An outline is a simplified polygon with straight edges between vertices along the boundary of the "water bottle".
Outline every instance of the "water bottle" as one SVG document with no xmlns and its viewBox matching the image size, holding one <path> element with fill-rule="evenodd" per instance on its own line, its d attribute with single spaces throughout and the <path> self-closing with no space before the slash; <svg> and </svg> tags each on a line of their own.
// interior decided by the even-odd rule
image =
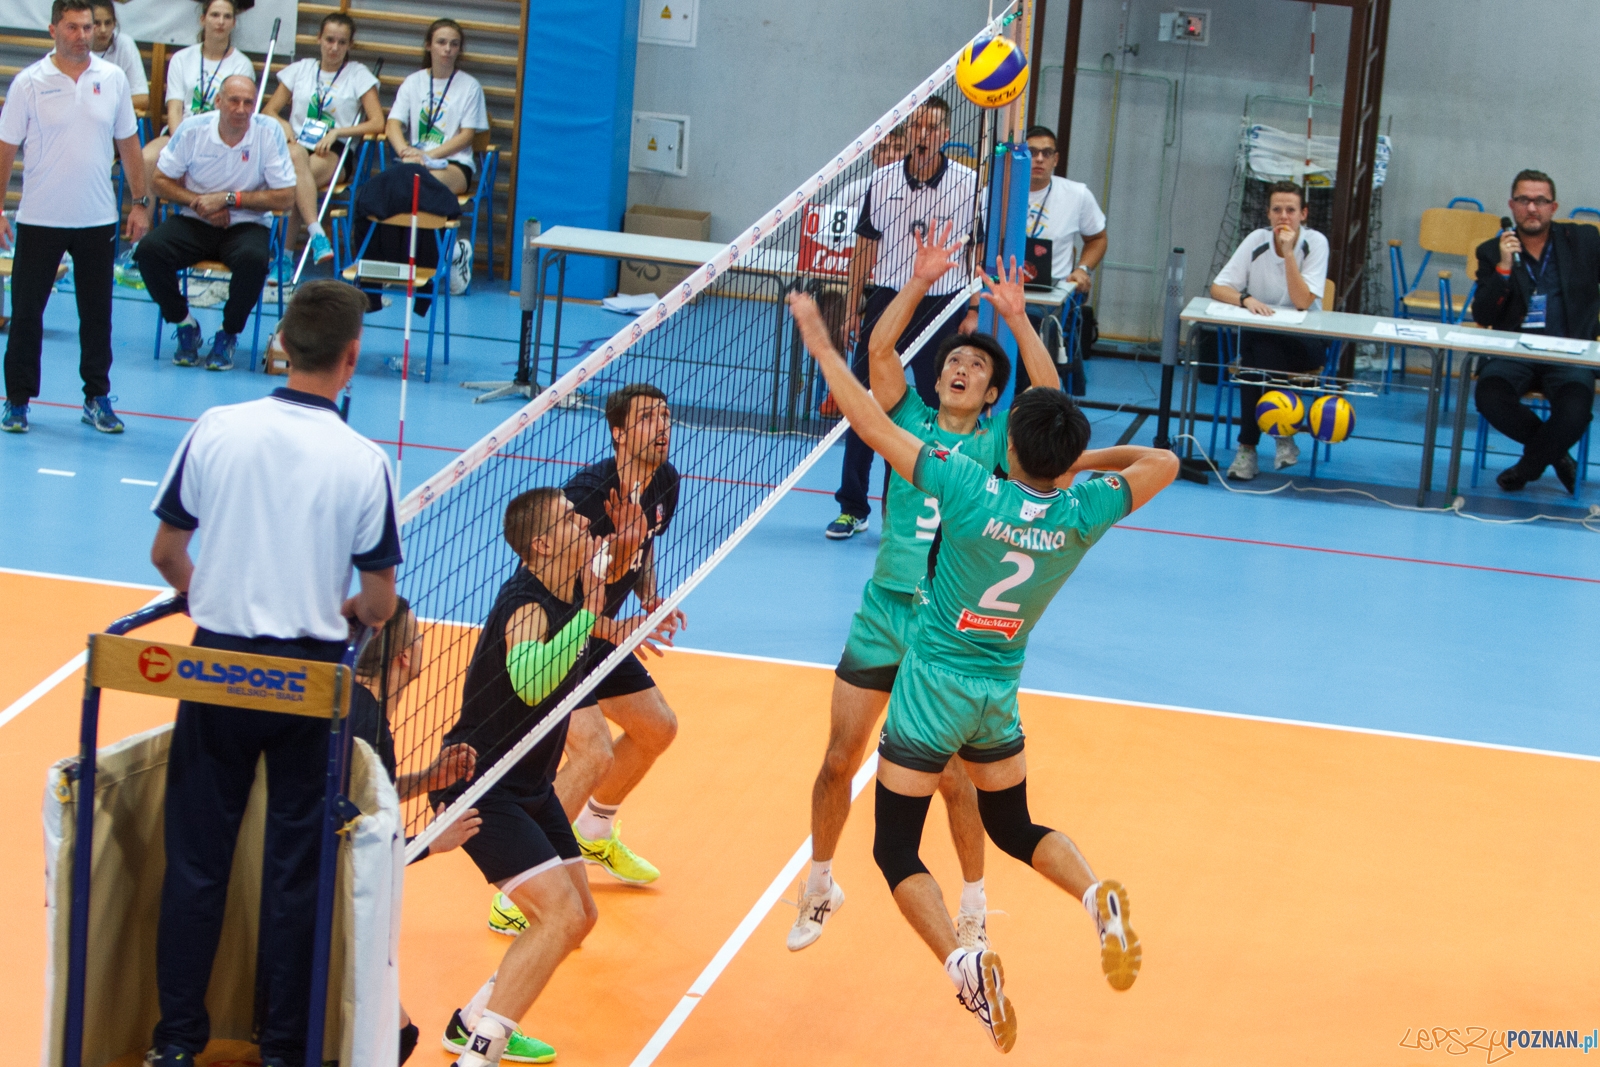
<svg viewBox="0 0 1600 1067">
<path fill-rule="evenodd" d="M 116 284 L 138 290 L 145 290 L 145 285 L 142 275 L 133 259 L 136 244 L 131 244 L 115 259 L 114 276 Z"/>
</svg>

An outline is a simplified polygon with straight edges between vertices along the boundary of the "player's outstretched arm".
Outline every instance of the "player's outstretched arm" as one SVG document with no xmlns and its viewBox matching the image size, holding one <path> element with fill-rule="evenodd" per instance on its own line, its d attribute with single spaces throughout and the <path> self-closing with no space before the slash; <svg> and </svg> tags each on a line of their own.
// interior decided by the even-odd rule
<svg viewBox="0 0 1600 1067">
<path fill-rule="evenodd" d="M 997 255 L 995 278 L 984 274 L 982 278 L 986 290 L 978 298 L 989 302 L 1017 339 L 1020 358 L 1029 375 L 1033 387 L 1060 389 L 1059 374 L 1049 352 L 1026 313 L 1026 299 L 1023 277 L 1013 255 L 1008 272 Z"/>
<path fill-rule="evenodd" d="M 895 425 L 873 397 L 857 380 L 844 359 L 831 343 L 826 326 L 813 299 L 805 293 L 791 293 L 789 304 L 806 346 L 824 374 L 832 394 L 853 430 L 909 482 L 912 478 L 921 443 L 915 436 Z"/>
<path fill-rule="evenodd" d="M 873 395 L 885 411 L 892 411 L 899 404 L 907 389 L 905 375 L 897 345 L 921 301 L 933 284 L 955 266 L 966 240 L 965 236 L 951 240 L 952 223 L 946 223 L 943 232 L 928 240 L 915 233 L 916 250 L 911 278 L 902 288 L 874 325 L 869 341 L 870 383 Z"/>
<path fill-rule="evenodd" d="M 1057 481 L 1057 485 L 1064 488 L 1070 485 L 1075 474 L 1084 471 L 1105 471 L 1121 473 L 1127 480 L 1132 497 L 1130 511 L 1138 509 L 1173 482 L 1179 470 L 1178 456 L 1170 450 L 1127 445 L 1102 449 L 1086 450 L 1072 468 Z"/>
</svg>

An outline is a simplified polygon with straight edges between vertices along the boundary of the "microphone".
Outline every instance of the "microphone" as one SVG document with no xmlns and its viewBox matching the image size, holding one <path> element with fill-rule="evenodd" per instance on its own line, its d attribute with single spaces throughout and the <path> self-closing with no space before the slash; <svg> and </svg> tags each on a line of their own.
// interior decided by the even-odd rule
<svg viewBox="0 0 1600 1067">
<path fill-rule="evenodd" d="M 1503 231 L 1513 229 L 1513 222 L 1511 218 L 1502 216 L 1500 222 Z M 1513 261 L 1514 265 L 1520 265 L 1520 252 L 1513 254 Z"/>
</svg>

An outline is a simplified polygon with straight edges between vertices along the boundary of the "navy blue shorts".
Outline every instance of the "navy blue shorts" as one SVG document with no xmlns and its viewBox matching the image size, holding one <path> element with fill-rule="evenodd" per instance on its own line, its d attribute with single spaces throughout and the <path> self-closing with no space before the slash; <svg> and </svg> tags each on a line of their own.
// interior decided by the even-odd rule
<svg viewBox="0 0 1600 1067">
<path fill-rule="evenodd" d="M 482 821 L 479 831 L 461 846 L 491 884 L 497 884 L 582 858 L 577 843 L 553 786 L 546 786 L 538 795 L 526 796 L 507 789 L 491 788 L 475 805 Z"/>
<path fill-rule="evenodd" d="M 590 696 L 597 700 L 627 696 L 657 687 L 652 677 L 636 653 L 625 657 L 610 674 L 600 682 Z M 614 646 L 604 642 L 597 642 L 604 647 L 594 662 L 600 662 L 614 650 Z"/>
</svg>

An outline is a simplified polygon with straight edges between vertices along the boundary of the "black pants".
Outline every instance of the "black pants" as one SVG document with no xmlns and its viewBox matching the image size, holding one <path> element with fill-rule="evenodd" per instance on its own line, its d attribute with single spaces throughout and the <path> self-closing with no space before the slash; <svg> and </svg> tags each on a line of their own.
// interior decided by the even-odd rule
<svg viewBox="0 0 1600 1067">
<path fill-rule="evenodd" d="M 261 1054 L 300 1067 L 304 1060 L 329 725 L 327 720 L 180 701 L 168 765 L 164 825 L 166 859 L 157 942 L 157 979 L 161 1017 L 151 1041 L 156 1048 L 174 1045 L 198 1055 L 210 1038 L 205 996 L 219 942 L 234 851 L 259 756 L 265 752 L 268 780 L 257 976 Z M 342 643 L 233 637 L 200 629 L 195 646 L 336 662 L 344 652 Z"/>
<path fill-rule="evenodd" d="M 1242 332 L 1240 362 L 1244 367 L 1279 372 L 1319 372 L 1324 364 L 1324 356 L 1318 344 L 1297 337 L 1246 330 Z M 1260 384 L 1251 384 L 1249 371 L 1236 376 L 1241 402 L 1241 424 L 1237 440 L 1241 446 L 1254 446 L 1260 442 L 1261 431 L 1254 412 L 1264 392 Z"/>
<path fill-rule="evenodd" d="M 152 297 L 158 304 L 166 321 L 180 324 L 188 315 L 188 303 L 178 279 L 178 272 L 203 260 L 219 260 L 231 271 L 229 295 L 223 311 L 223 331 L 236 335 L 242 333 L 260 296 L 270 267 L 270 229 L 258 223 L 241 223 L 223 229 L 186 216 L 173 215 L 139 242 L 134 257 Z"/>
<path fill-rule="evenodd" d="M 1481 369 L 1475 393 L 1476 407 L 1494 428 L 1525 447 L 1521 465 L 1535 478 L 1580 440 L 1592 418 L 1596 372 L 1580 367 L 1491 357 Z M 1520 398 L 1529 391 L 1542 391 L 1550 406 L 1550 417 L 1543 421 Z"/>
<path fill-rule="evenodd" d="M 6 398 L 13 403 L 25 403 L 40 394 L 43 316 L 63 253 L 72 254 L 76 302 L 79 318 L 80 374 L 86 399 L 110 394 L 112 292 L 117 224 L 80 228 L 56 228 L 17 223 L 12 279 L 13 313 L 5 356 Z"/>
<path fill-rule="evenodd" d="M 840 487 L 835 495 L 842 512 L 861 518 L 867 517 L 872 509 L 867 499 L 874 451 L 850 429 L 845 436 L 845 451 Z M 910 365 L 918 395 L 933 408 L 939 405 L 936 388 L 940 368 L 936 364 L 936 354 L 943 341 L 957 332 L 966 312 L 959 309 L 912 359 Z M 872 293 L 862 314 L 858 340 L 851 367 L 858 379 L 865 384 L 870 382 L 869 340 L 872 328 L 898 293 L 894 289 L 880 288 Z M 902 354 L 943 307 L 958 297 L 951 295 L 923 297 L 896 347 Z"/>
</svg>

